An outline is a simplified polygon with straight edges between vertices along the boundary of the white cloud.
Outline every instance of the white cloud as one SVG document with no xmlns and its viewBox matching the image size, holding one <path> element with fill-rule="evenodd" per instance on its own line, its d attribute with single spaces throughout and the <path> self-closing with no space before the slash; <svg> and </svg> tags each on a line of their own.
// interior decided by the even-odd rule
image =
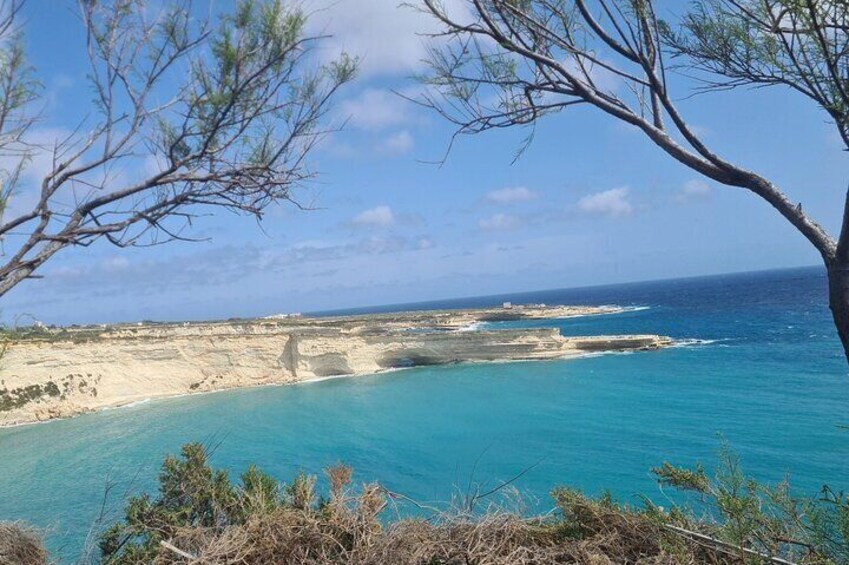
<svg viewBox="0 0 849 565">
<path fill-rule="evenodd" d="M 381 152 L 393 154 L 403 154 L 408 152 L 413 148 L 414 142 L 413 136 L 407 131 L 403 130 L 386 138 L 380 145 L 379 149 Z"/>
<path fill-rule="evenodd" d="M 395 223 L 395 217 L 390 207 L 385 205 L 382 205 L 362 212 L 353 218 L 352 223 L 357 226 L 364 227 L 389 227 Z"/>
<path fill-rule="evenodd" d="M 122 271 L 130 267 L 130 262 L 126 257 L 120 256 L 112 256 L 102 260 L 101 265 L 102 269 L 107 272 L 113 272 Z"/>
<path fill-rule="evenodd" d="M 341 0 L 330 2 L 313 0 L 307 4 L 316 9 L 309 20 L 311 33 L 332 36 L 322 42 L 320 56 L 326 62 L 335 59 L 343 52 L 360 58 L 360 75 L 367 78 L 379 75 L 398 74 L 408 74 L 422 69 L 427 55 L 425 34 L 437 32 L 440 27 L 435 18 L 397 0 Z M 461 20 L 468 20 L 468 10 L 463 0 L 446 0 L 444 4 L 450 15 Z"/>
<path fill-rule="evenodd" d="M 407 123 L 413 122 L 412 108 L 409 107 L 408 102 L 396 94 L 388 90 L 368 88 L 359 93 L 358 97 L 345 100 L 340 103 L 339 110 L 342 119 L 347 120 L 350 125 L 359 129 L 375 131 Z"/>
<path fill-rule="evenodd" d="M 633 211 L 633 205 L 628 201 L 629 187 L 619 187 L 616 188 L 592 194 L 582 197 L 578 202 L 578 208 L 582 211 L 589 214 L 604 215 L 615 217 L 630 215 Z"/>
<path fill-rule="evenodd" d="M 484 230 L 505 230 L 514 229 L 520 225 L 519 219 L 509 214 L 497 213 L 488 218 L 480 219 L 477 225 Z"/>
<path fill-rule="evenodd" d="M 29 212 L 38 201 L 42 180 L 54 170 L 54 149 L 67 140 L 71 134 L 70 130 L 62 128 L 43 127 L 30 130 L 26 136 L 26 142 L 31 153 L 19 180 L 19 185 L 15 190 L 9 200 L 6 217 L 10 218 L 25 212 Z M 0 169 L 7 172 L 12 170 L 19 164 L 19 157 L 9 154 L 0 156 Z"/>
<path fill-rule="evenodd" d="M 328 153 L 336 157 L 343 158 L 350 158 L 358 155 L 356 149 L 347 142 L 342 140 L 338 134 L 339 133 L 333 134 L 328 133 L 320 138 L 316 147 L 317 150 Z"/>
<path fill-rule="evenodd" d="M 712 192 L 710 185 L 703 181 L 698 179 L 694 179 L 685 183 L 680 190 L 675 196 L 675 200 L 679 202 L 685 202 L 697 199 L 702 199 L 710 196 Z"/>
<path fill-rule="evenodd" d="M 525 187 L 515 187 L 511 188 L 505 188 L 491 191 L 487 193 L 486 198 L 487 201 L 499 204 L 510 204 L 530 201 L 539 197 L 538 193 Z"/>
<path fill-rule="evenodd" d="M 407 249 L 408 243 L 406 239 L 398 237 L 374 237 L 374 236 L 361 241 L 357 245 L 357 252 L 366 254 L 375 255 L 398 252 Z"/>
</svg>

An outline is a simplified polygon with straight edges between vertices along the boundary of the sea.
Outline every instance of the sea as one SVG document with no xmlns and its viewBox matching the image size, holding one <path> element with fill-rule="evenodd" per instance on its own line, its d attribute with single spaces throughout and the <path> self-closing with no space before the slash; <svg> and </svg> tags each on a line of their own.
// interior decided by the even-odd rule
<svg viewBox="0 0 849 565">
<path fill-rule="evenodd" d="M 644 496 L 663 506 L 675 497 L 656 483 L 650 470 L 664 462 L 713 469 L 723 448 L 735 452 L 745 473 L 765 482 L 789 480 L 796 493 L 814 496 L 825 483 L 838 490 L 849 488 L 849 370 L 827 309 L 825 273 L 819 267 L 471 298 L 366 309 L 356 312 L 488 306 L 504 303 L 609 304 L 628 307 L 620 314 L 527 322 L 493 323 L 490 327 L 558 327 L 564 335 L 655 333 L 674 337 L 677 346 L 664 350 L 590 356 L 571 360 L 456 365 L 405 369 L 376 375 L 157 400 L 60 421 L 0 430 L 0 520 L 22 520 L 44 530 L 49 549 L 65 563 L 73 563 L 95 542 L 97 530 L 118 517 L 127 495 L 154 491 L 161 459 L 192 440 L 208 444 L 213 464 L 235 475 L 254 463 L 285 483 L 301 471 L 321 476 L 323 469 L 340 461 L 353 467 L 355 483 L 378 482 L 399 496 L 394 500 L 414 500 L 413 510 L 396 507 L 394 513 L 461 504 L 476 492 L 511 493 L 508 501 L 492 501 L 532 515 L 552 510 L 551 488 L 566 485 L 593 494 L 610 493 L 621 502 L 639 505 Z"/>
</svg>

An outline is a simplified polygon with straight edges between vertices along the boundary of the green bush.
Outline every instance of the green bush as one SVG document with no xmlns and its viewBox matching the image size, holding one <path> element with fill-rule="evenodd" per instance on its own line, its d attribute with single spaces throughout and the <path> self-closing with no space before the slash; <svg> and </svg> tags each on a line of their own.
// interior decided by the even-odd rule
<svg viewBox="0 0 849 565">
<path fill-rule="evenodd" d="M 720 454 L 720 464 L 712 477 L 699 465 L 694 469 L 679 468 L 667 463 L 653 470 L 661 485 L 670 486 L 696 496 L 695 505 L 675 507 L 670 513 L 670 524 L 697 529 L 727 544 L 728 548 L 735 548 L 741 561 L 758 561 L 754 553 L 795 562 L 848 564 L 849 560 L 849 497 L 824 485 L 817 497 L 809 498 L 794 496 L 787 478 L 776 485 L 767 485 L 745 475 L 736 456 L 724 447 Z"/>
<path fill-rule="evenodd" d="M 258 564 L 296 563 L 307 565 L 347 564 L 378 565 L 389 563 L 448 565 L 477 563 L 508 564 L 580 563 L 652 565 L 791 563 L 849 565 L 849 502 L 843 494 L 824 488 L 817 499 L 795 498 L 786 481 L 774 486 L 763 485 L 744 475 L 735 456 L 724 450 L 717 473 L 709 476 L 701 466 L 686 470 L 666 463 L 653 471 L 661 484 L 693 495 L 684 503 L 665 510 L 646 500 L 638 507 L 619 505 L 609 494 L 592 499 L 572 489 L 558 488 L 552 491 L 556 512 L 543 517 L 525 518 L 493 506 L 476 515 L 464 508 L 415 519 L 383 516 L 388 508 L 405 498 L 372 484 L 351 489 L 351 468 L 339 465 L 327 470 L 329 490 L 326 496 L 316 496 L 316 477 L 300 474 L 286 486 L 251 465 L 234 484 L 226 472 L 212 469 L 202 444 L 184 445 L 180 457 L 167 457 L 160 472 L 158 494 L 133 497 L 126 506 L 124 519 L 104 532 L 100 541 L 102 563 L 121 565 L 202 563 L 207 564 L 243 563 Z"/>
<path fill-rule="evenodd" d="M 274 508 L 282 502 L 280 490 L 276 481 L 252 465 L 242 474 L 239 486 L 232 485 L 227 472 L 209 467 L 206 449 L 201 444 L 193 443 L 183 446 L 180 458 L 169 456 L 165 459 L 159 477 L 159 496 L 154 499 L 147 494 L 131 498 L 127 504 L 123 522 L 113 525 L 101 537 L 99 545 L 104 561 L 111 563 L 150 563 L 161 549 L 160 542 L 173 537 L 184 528 L 217 528 L 244 523 L 248 517 Z"/>
<path fill-rule="evenodd" d="M 56 382 L 49 381 L 43 385 L 35 384 L 15 389 L 0 389 L 0 412 L 7 411 L 21 407 L 31 402 L 36 401 L 46 396 L 53 397 L 61 396 L 61 392 Z"/>
</svg>

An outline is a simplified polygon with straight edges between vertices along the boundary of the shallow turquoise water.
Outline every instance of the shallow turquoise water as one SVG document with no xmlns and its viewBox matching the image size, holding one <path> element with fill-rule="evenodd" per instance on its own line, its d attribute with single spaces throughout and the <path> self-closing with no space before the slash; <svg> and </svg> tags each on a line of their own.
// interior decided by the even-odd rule
<svg viewBox="0 0 849 565">
<path fill-rule="evenodd" d="M 849 378 L 823 302 L 823 280 L 819 270 L 774 273 L 538 294 L 518 298 L 525 301 L 619 303 L 650 307 L 620 315 L 558 321 L 564 334 L 654 332 L 685 338 L 715 341 L 661 351 L 550 362 L 473 365 L 415 369 L 373 376 L 170 399 L 47 424 L 0 431 L 0 519 L 24 519 L 50 530 L 49 546 L 71 560 L 98 514 L 105 484 L 115 480 L 109 508 L 126 493 L 152 488 L 161 458 L 189 440 L 220 442 L 213 459 L 216 464 L 236 471 L 256 462 L 283 481 L 301 470 L 315 473 L 339 460 L 352 465 L 359 481 L 376 480 L 419 501 L 444 501 L 473 481 L 494 485 L 532 467 L 515 485 L 528 497 L 530 512 L 548 509 L 547 493 L 554 484 L 566 484 L 594 492 L 608 489 L 625 501 L 642 492 L 663 501 L 648 469 L 664 461 L 713 464 L 721 435 L 739 453 L 747 470 L 763 479 L 779 481 L 788 472 L 796 489 L 812 493 L 824 483 L 849 488 L 849 432 L 838 425 L 849 423 Z M 467 304 L 498 303 L 503 297 L 466 301 Z"/>
</svg>

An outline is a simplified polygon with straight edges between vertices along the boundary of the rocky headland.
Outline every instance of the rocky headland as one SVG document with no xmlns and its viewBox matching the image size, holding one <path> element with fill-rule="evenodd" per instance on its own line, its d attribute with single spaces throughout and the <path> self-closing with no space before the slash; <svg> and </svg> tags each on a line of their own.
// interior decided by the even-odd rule
<svg viewBox="0 0 849 565">
<path fill-rule="evenodd" d="M 364 375 L 397 368 L 467 362 L 538 360 L 578 356 L 593 352 L 653 349 L 671 344 L 669 338 L 654 335 L 562 337 L 557 329 L 479 329 L 480 323 L 607 314 L 619 312 L 617 307 L 519 306 L 504 308 L 447 310 L 327 317 L 275 316 L 259 319 L 188 323 L 147 323 L 59 328 L 27 328 L 8 333 L 0 367 L 0 427 L 67 417 L 107 407 L 119 406 L 148 399 L 241 387 L 290 383 L 329 377 Z"/>
</svg>

